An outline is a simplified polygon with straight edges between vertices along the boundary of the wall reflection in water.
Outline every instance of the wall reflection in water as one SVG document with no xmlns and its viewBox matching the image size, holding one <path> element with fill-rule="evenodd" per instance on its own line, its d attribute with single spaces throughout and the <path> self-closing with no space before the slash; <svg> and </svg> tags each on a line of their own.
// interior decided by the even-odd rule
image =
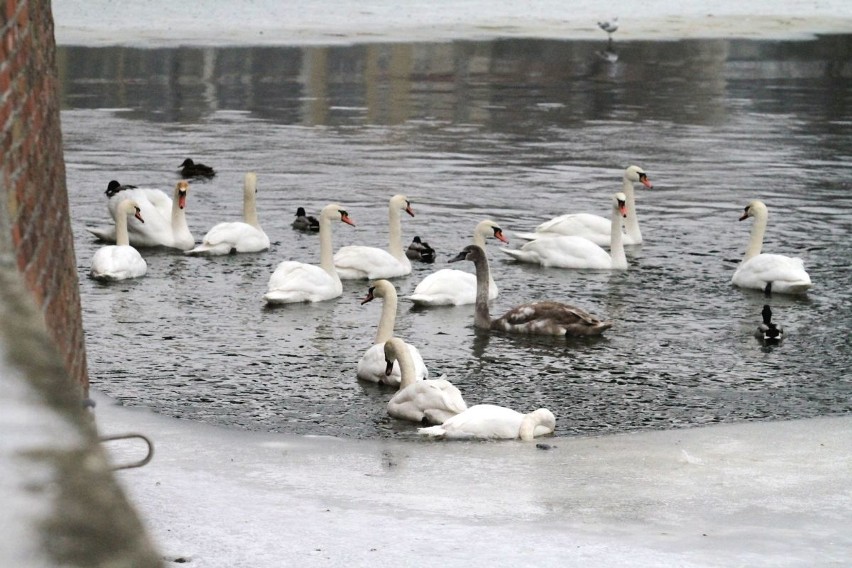
<svg viewBox="0 0 852 568">
<path fill-rule="evenodd" d="M 492 125 L 497 130 L 522 129 L 532 113 L 549 112 L 555 126 L 590 120 L 663 120 L 681 123 L 711 124 L 724 121 L 739 82 L 754 84 L 754 80 L 814 82 L 814 94 L 824 98 L 826 117 L 844 115 L 850 100 L 832 95 L 835 84 L 847 93 L 852 71 L 852 36 L 833 36 L 805 42 L 768 42 L 716 40 L 613 43 L 585 41 L 511 40 L 476 42 L 381 44 L 327 47 L 237 47 L 158 49 L 62 47 L 59 52 L 63 108 L 127 108 L 131 117 L 160 122 L 196 122 L 219 110 L 248 112 L 254 117 L 284 124 L 344 126 L 369 124 L 390 125 L 416 120 Z M 797 106 L 779 91 L 758 102 L 772 106 L 769 113 Z"/>
</svg>

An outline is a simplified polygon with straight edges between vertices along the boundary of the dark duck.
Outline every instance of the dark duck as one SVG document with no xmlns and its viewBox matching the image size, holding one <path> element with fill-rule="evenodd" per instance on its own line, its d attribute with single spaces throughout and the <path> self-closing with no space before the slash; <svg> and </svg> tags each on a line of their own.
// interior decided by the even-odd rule
<svg viewBox="0 0 852 568">
<path fill-rule="evenodd" d="M 190 158 L 186 158 L 179 167 L 181 174 L 184 178 L 210 178 L 215 176 L 215 172 L 213 168 L 201 163 L 196 163 Z"/>
</svg>

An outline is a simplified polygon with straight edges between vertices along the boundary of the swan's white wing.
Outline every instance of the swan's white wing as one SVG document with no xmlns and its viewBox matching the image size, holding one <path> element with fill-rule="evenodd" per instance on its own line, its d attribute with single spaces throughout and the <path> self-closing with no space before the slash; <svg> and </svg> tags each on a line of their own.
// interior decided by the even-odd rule
<svg viewBox="0 0 852 568">
<path fill-rule="evenodd" d="M 812 286 L 811 279 L 805 270 L 802 259 L 775 254 L 759 254 L 741 263 L 732 278 L 732 282 L 741 287 L 759 289 L 764 290 L 768 282 L 772 284 L 771 291 L 781 293 L 788 292 L 792 293 L 805 291 Z"/>
<path fill-rule="evenodd" d="M 523 415 L 511 409 L 494 405 L 480 404 L 469 408 L 463 412 L 445 421 L 440 427 L 443 431 L 443 436 L 448 438 L 514 439 L 518 437 L 519 430 Z M 435 435 L 430 432 L 420 432 L 429 435 Z"/>
<path fill-rule="evenodd" d="M 191 254 L 202 254 L 219 255 L 228 254 L 233 251 L 240 252 L 257 252 L 268 249 L 270 245 L 269 237 L 262 230 L 243 222 L 223 222 L 212 227 L 205 236 L 201 245 L 186 253 Z"/>
<path fill-rule="evenodd" d="M 339 280 L 335 278 L 319 266 L 293 261 L 285 261 L 280 263 L 270 278 L 264 299 L 269 303 L 281 303 L 314 302 L 327 300 L 340 296 L 342 292 L 342 286 Z"/>
<path fill-rule="evenodd" d="M 419 422 L 425 418 L 432 423 L 439 423 L 443 422 L 452 416 L 464 411 L 467 407 L 458 389 L 445 379 L 419 381 L 397 392 L 388 403 L 387 408 L 390 415 L 397 418 Z"/>
<path fill-rule="evenodd" d="M 147 271 L 147 264 L 138 251 L 131 246 L 122 246 L 110 245 L 101 248 L 94 254 L 91 267 L 92 278 L 108 280 L 120 280 L 144 276 Z"/>
<path fill-rule="evenodd" d="M 409 298 L 417 304 L 426 305 L 454 305 L 471 304 L 475 302 L 476 292 L 476 278 L 474 274 L 454 269 L 441 269 L 425 277 L 416 287 Z"/>
<path fill-rule="evenodd" d="M 144 223 L 133 217 L 128 218 L 128 235 L 130 242 L 133 246 L 172 246 L 174 241 L 171 223 L 171 215 L 172 201 L 163 191 L 150 189 L 135 188 L 121 191 L 109 198 L 107 205 L 110 214 L 115 222 L 120 203 L 127 199 L 133 199 L 138 204 Z M 115 242 L 115 226 L 88 230 L 99 238 L 110 242 Z"/>
<path fill-rule="evenodd" d="M 411 265 L 408 258 L 398 259 L 385 250 L 380 248 L 363 246 L 343 246 L 334 254 L 334 264 L 341 278 L 348 279 L 367 279 L 389 278 L 406 275 L 411 272 Z"/>
<path fill-rule="evenodd" d="M 500 248 L 501 251 L 523 262 L 539 264 L 546 267 L 552 267 L 582 269 L 603 269 L 612 268 L 612 259 L 606 251 L 588 239 L 574 236 L 560 236 L 552 238 L 539 239 L 526 243 L 519 249 L 512 249 Z"/>
</svg>

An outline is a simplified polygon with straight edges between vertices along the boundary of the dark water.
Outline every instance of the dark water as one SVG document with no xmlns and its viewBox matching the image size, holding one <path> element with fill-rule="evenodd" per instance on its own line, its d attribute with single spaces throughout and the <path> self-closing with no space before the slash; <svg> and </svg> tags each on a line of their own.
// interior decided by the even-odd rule
<svg viewBox="0 0 852 568">
<path fill-rule="evenodd" d="M 484 336 L 472 328 L 472 306 L 417 310 L 401 299 L 396 332 L 419 348 L 434 376 L 445 372 L 471 403 L 492 402 L 527 411 L 543 405 L 555 411 L 558 435 L 683 427 L 700 424 L 845 414 L 852 411 L 850 324 L 852 197 L 852 38 L 845 36 L 799 42 L 695 41 L 616 44 L 617 63 L 603 61 L 601 42 L 514 41 L 371 45 L 325 48 L 96 49 L 67 47 L 60 50 L 66 158 L 92 384 L 113 397 L 170 415 L 251 429 L 357 437 L 410 436 L 415 427 L 388 419 L 384 405 L 393 392 L 355 380 L 355 364 L 372 341 L 381 308 L 378 302 L 360 306 L 368 284 L 346 281 L 341 299 L 267 310 L 261 298 L 270 274 L 282 259 L 318 262 L 318 239 L 291 231 L 296 206 L 315 212 L 332 200 L 345 204 L 358 227 L 335 226 L 335 244 L 386 244 L 386 202 L 393 193 L 407 193 L 418 216 L 403 221 L 404 241 L 418 234 L 440 251 L 436 265 L 416 265 L 412 275 L 394 280 L 402 298 L 467 243 L 476 222 L 493 217 L 507 230 L 528 230 L 557 214 L 578 210 L 605 214 L 625 165 L 644 166 L 656 188 L 639 191 L 638 210 L 646 244 L 630 249 L 628 273 L 584 272 L 519 266 L 488 246 L 501 294 L 491 308 L 497 314 L 522 301 L 546 298 L 570 302 L 618 322 L 604 337 L 587 341 Z M 214 181 L 192 184 L 187 217 L 197 240 L 217 221 L 239 219 L 243 172 L 258 172 L 260 219 L 274 246 L 266 253 L 206 259 L 147 249 L 148 275 L 137 281 L 103 285 L 85 277 L 97 244 L 84 229 L 108 221 L 103 193 L 109 179 L 171 190 L 179 163 L 189 155 L 219 170 Z M 768 302 L 789 336 L 780 346 L 765 348 L 752 336 L 765 297 L 730 286 L 730 278 L 745 247 L 751 223 L 736 221 L 744 206 L 755 197 L 767 201 L 771 217 L 764 250 L 802 257 L 815 285 L 807 298 L 775 297 Z"/>
</svg>

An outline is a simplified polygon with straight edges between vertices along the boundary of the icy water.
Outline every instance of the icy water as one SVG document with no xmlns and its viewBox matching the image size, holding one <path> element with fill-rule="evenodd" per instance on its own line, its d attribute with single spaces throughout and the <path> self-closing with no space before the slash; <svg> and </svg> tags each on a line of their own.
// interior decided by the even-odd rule
<svg viewBox="0 0 852 568">
<path fill-rule="evenodd" d="M 445 373 L 472 404 L 488 401 L 526 411 L 545 405 L 557 415 L 557 435 L 588 434 L 850 413 L 852 406 L 850 323 L 852 201 L 849 178 L 852 158 L 852 38 L 845 36 L 798 42 L 700 41 L 615 43 L 617 62 L 608 61 L 604 42 L 512 41 L 361 45 L 351 47 L 158 49 L 64 47 L 59 50 L 67 170 L 92 385 L 127 404 L 149 406 L 166 415 L 249 429 L 361 438 L 413 436 L 416 426 L 387 418 L 385 406 L 393 391 L 355 380 L 356 363 L 372 342 L 381 309 L 380 300 L 361 306 L 369 284 L 346 280 L 342 298 L 318 304 L 265 308 L 262 296 L 275 265 L 287 259 L 318 263 L 318 238 L 290 229 L 298 205 L 315 214 L 330 201 L 343 203 L 358 226 L 334 225 L 335 244 L 386 245 L 387 199 L 396 192 L 408 195 L 417 217 L 403 219 L 404 242 L 418 234 L 439 251 L 435 265 L 415 264 L 412 275 L 394 280 L 401 299 L 395 331 L 420 349 L 433 377 Z M 488 250 L 501 295 L 492 303 L 492 316 L 529 299 L 568 301 L 616 322 L 613 328 L 597 339 L 524 338 L 474 331 L 472 307 L 416 309 L 405 298 L 419 282 L 467 244 L 477 221 L 494 218 L 507 232 L 527 231 L 557 214 L 582 211 L 608 215 L 610 198 L 628 164 L 642 165 L 656 187 L 636 190 L 645 245 L 628 248 L 630 271 L 611 273 L 537 268 L 512 262 L 490 241 Z M 103 191 L 111 179 L 170 191 L 186 156 L 214 166 L 220 173 L 213 181 L 192 183 L 187 215 L 197 241 L 216 222 L 240 218 L 243 173 L 258 172 L 260 221 L 274 243 L 268 252 L 207 259 L 143 248 L 150 272 L 137 281 L 101 285 L 87 277 L 92 255 L 100 245 L 85 230 L 108 222 Z M 751 221 L 737 222 L 742 208 L 757 197 L 771 209 L 764 250 L 802 257 L 815 285 L 808 297 L 772 297 L 732 287 L 729 281 L 748 239 Z M 782 345 L 765 347 L 751 335 L 767 302 L 788 334 Z"/>
</svg>

